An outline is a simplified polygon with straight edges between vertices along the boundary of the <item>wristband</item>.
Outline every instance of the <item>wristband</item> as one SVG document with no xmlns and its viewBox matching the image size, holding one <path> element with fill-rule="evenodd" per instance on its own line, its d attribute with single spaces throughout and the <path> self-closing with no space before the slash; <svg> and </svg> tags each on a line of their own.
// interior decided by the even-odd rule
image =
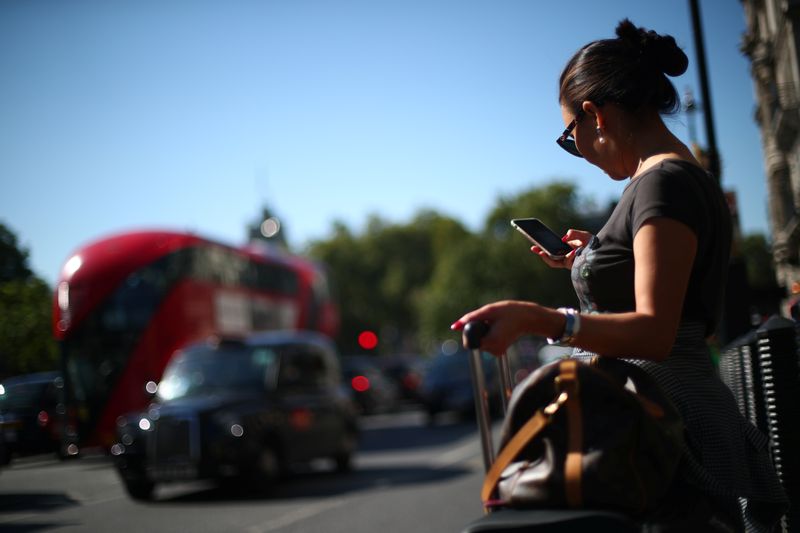
<svg viewBox="0 0 800 533">
<path fill-rule="evenodd" d="M 558 338 L 547 338 L 548 344 L 555 344 L 571 346 L 576 336 L 580 329 L 580 313 L 576 310 L 572 308 L 566 308 L 562 307 L 557 310 L 565 315 L 565 326 L 562 335 Z"/>
</svg>

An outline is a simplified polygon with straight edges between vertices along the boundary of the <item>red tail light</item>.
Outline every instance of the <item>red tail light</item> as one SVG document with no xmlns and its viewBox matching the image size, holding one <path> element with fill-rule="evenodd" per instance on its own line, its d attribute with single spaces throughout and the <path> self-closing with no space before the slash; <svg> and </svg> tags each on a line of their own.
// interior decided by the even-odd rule
<svg viewBox="0 0 800 533">
<path fill-rule="evenodd" d="M 416 390 L 420 383 L 420 376 L 414 373 L 411 373 L 404 376 L 402 380 L 402 383 L 405 388 L 409 390 Z"/>
<path fill-rule="evenodd" d="M 351 383 L 353 389 L 358 392 L 363 392 L 367 391 L 370 387 L 370 383 L 368 378 L 362 375 L 359 375 L 352 378 Z"/>
</svg>

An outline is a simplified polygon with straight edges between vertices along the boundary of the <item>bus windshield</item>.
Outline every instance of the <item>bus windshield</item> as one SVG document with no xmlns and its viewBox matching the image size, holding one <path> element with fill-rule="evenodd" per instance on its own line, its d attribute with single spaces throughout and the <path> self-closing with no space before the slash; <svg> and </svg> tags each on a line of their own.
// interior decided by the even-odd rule
<svg viewBox="0 0 800 533">
<path fill-rule="evenodd" d="M 258 391 L 273 388 L 277 367 L 278 356 L 271 348 L 237 345 L 217 348 L 203 346 L 192 348 L 177 355 L 167 367 L 158 388 L 157 397 L 163 401 L 195 396 L 199 396 L 228 391 Z"/>
</svg>

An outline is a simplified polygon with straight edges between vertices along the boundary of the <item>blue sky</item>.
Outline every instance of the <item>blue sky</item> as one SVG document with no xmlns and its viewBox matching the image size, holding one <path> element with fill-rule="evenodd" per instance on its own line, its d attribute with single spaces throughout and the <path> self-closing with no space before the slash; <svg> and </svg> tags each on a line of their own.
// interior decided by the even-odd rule
<svg viewBox="0 0 800 533">
<path fill-rule="evenodd" d="M 690 58 L 689 72 L 673 81 L 681 94 L 689 86 L 700 99 L 688 1 L 632 0 L 545 2 L 531 0 L 125 1 L 50 1 L 6 0 L 0 4 L 0 218 L 29 250 L 35 273 L 54 284 L 63 263 L 77 247 L 110 233 L 145 228 L 189 230 L 232 245 L 244 243 L 246 227 L 266 203 L 282 219 L 290 243 L 299 250 L 308 240 L 328 237 L 335 219 L 359 232 L 371 212 L 396 222 L 406 222 L 421 208 L 434 209 L 476 229 L 497 199 L 558 178 L 576 181 L 582 193 L 603 204 L 620 193 L 625 183 L 615 183 L 597 169 L 559 150 L 553 141 L 564 128 L 557 100 L 557 79 L 566 61 L 584 42 L 611 36 L 620 18 L 674 36 Z M 701 0 L 707 58 L 724 187 L 738 192 L 743 231 L 767 233 L 766 192 L 760 137 L 753 119 L 754 94 L 747 61 L 738 50 L 745 24 L 739 0 Z M 680 114 L 667 122 L 678 136 L 688 142 L 690 118 Z M 701 115 L 694 118 L 699 142 L 706 141 Z"/>
</svg>

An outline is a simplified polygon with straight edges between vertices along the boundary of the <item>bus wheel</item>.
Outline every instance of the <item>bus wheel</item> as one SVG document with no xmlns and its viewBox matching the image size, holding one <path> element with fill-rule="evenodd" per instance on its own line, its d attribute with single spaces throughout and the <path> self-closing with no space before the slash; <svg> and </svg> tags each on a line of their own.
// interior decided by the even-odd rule
<svg viewBox="0 0 800 533">
<path fill-rule="evenodd" d="M 124 480 L 125 487 L 130 497 L 135 500 L 145 501 L 153 499 L 152 498 L 155 487 L 155 483 L 147 480 L 140 479 L 132 480 L 134 479 Z"/>
</svg>

